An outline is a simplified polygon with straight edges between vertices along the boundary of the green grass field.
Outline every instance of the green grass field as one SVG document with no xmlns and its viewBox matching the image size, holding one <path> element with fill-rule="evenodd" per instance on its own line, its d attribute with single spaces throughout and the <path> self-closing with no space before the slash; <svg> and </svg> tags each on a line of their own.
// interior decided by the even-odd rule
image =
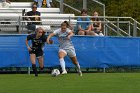
<svg viewBox="0 0 140 93">
<path fill-rule="evenodd" d="M 84 73 L 82 78 L 75 73 L 72 74 L 62 75 L 55 77 L 53 77 L 49 74 L 41 74 L 37 77 L 33 77 L 35 76 L 33 74 L 29 75 L 25 74 L 1 74 L 0 77 L 0 93 L 139 93 L 140 91 L 140 74 L 138 73 Z"/>
</svg>

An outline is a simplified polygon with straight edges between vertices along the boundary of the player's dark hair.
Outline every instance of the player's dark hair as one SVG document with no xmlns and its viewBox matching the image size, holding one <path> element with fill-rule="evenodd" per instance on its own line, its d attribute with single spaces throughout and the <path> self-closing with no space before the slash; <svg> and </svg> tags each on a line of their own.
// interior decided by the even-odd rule
<svg viewBox="0 0 140 93">
<path fill-rule="evenodd" d="M 66 26 L 67 28 L 67 24 L 64 22 L 62 22 L 61 24 L 61 28 L 62 26 Z"/>
<path fill-rule="evenodd" d="M 70 25 L 68 22 L 69 21 L 64 21 L 64 24 L 65 22 L 68 28 Z"/>
</svg>

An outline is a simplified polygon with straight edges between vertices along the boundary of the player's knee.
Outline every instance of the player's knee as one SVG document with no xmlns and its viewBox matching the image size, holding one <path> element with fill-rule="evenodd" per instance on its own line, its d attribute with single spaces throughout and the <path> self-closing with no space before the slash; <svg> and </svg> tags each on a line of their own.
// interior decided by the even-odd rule
<svg viewBox="0 0 140 93">
<path fill-rule="evenodd" d="M 35 61 L 31 61 L 32 64 L 36 64 L 36 62 Z"/>
<path fill-rule="evenodd" d="M 65 54 L 63 53 L 59 53 L 59 59 L 66 57 L 65 56 Z"/>
</svg>

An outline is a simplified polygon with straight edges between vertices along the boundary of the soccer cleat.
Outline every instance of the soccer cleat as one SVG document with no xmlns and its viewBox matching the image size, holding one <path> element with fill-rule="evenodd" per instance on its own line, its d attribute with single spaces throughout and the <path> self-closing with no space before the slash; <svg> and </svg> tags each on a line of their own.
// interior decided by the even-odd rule
<svg viewBox="0 0 140 93">
<path fill-rule="evenodd" d="M 82 76 L 82 71 L 80 69 L 78 72 L 79 76 Z"/>
<path fill-rule="evenodd" d="M 38 77 L 38 74 L 35 74 L 35 77 Z"/>
<path fill-rule="evenodd" d="M 61 73 L 62 75 L 67 74 L 67 71 L 65 70 Z"/>
</svg>

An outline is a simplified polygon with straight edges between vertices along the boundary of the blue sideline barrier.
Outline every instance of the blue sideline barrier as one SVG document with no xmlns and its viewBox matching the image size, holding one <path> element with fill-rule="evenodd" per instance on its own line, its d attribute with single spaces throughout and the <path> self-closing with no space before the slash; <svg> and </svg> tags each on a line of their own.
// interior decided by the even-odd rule
<svg viewBox="0 0 140 93">
<path fill-rule="evenodd" d="M 101 68 L 105 68 L 119 66 L 140 66 L 140 38 L 132 38 L 124 37 L 96 37 L 84 36 L 86 37 L 80 36 L 74 36 L 72 39 L 74 45 L 76 50 L 78 60 L 81 66 L 81 67 L 86 68 L 96 68 L 94 67 Z M 0 67 L 30 67 L 31 65 L 28 52 L 26 47 L 25 44 L 26 35 L 0 35 Z M 56 37 L 52 38 L 54 40 L 54 44 L 50 45 L 45 44 L 45 67 L 50 67 L 59 66 L 59 62 L 57 54 L 58 54 L 58 42 Z M 65 58 L 67 68 L 68 67 L 74 67 L 74 66 L 68 57 Z"/>
</svg>

